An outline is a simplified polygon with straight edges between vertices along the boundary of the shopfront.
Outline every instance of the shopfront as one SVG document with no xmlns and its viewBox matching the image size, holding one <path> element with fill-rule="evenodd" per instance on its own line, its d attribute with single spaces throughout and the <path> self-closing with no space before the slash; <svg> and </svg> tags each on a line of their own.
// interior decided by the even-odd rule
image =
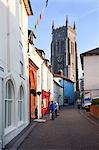
<svg viewBox="0 0 99 150">
<path fill-rule="evenodd" d="M 50 92 L 51 91 L 47 92 L 43 90 L 42 91 L 42 115 L 44 115 L 48 113 L 49 112 L 50 98 Z"/>
<path fill-rule="evenodd" d="M 29 79 L 30 93 L 30 123 L 32 120 L 33 119 L 35 118 L 35 111 L 37 107 L 37 73 L 38 67 L 32 62 L 33 61 L 29 59 Z"/>
</svg>

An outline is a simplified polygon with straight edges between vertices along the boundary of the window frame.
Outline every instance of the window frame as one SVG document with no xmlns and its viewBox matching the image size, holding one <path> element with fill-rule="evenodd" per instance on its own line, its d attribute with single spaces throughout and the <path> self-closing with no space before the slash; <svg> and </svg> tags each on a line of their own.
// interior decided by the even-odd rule
<svg viewBox="0 0 99 150">
<path fill-rule="evenodd" d="M 23 78 L 24 76 L 24 66 L 22 61 L 20 61 L 20 73 Z"/>
<path fill-rule="evenodd" d="M 14 102 L 15 96 L 13 83 L 11 79 L 9 79 L 6 83 L 6 88 L 5 92 L 6 90 L 5 101 L 5 127 L 4 125 L 5 129 L 7 129 L 13 126 L 13 120 L 14 114 L 13 116 L 14 106 Z M 9 92 L 8 94 L 9 90 L 8 91 L 9 85 L 8 84 L 10 84 L 11 92 L 11 96 L 9 99 Z M 10 101 L 11 103 L 10 107 L 11 109 L 11 113 L 10 111 L 9 107 L 8 109 L 9 105 L 8 107 L 9 103 Z M 9 118 L 9 111 L 11 115 L 11 118 Z M 8 119 L 11 119 L 10 125 L 9 122 L 10 120 Z"/>
<path fill-rule="evenodd" d="M 24 90 L 22 85 L 20 86 L 20 88 L 19 88 L 19 94 L 18 94 L 18 124 L 19 122 L 23 122 L 24 119 Z M 22 110 L 20 111 L 20 107 Z M 20 114 L 21 114 L 21 117 L 20 117 Z M 22 97 L 20 97 L 21 95 Z M 22 92 L 22 93 L 21 93 Z M 22 114 L 21 113 L 22 113 Z M 21 119 L 20 118 L 21 118 Z"/>
</svg>

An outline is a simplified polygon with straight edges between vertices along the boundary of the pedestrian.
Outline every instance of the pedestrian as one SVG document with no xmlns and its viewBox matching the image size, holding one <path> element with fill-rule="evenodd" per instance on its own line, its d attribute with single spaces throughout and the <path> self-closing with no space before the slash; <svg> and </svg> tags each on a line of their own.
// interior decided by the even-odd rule
<svg viewBox="0 0 99 150">
<path fill-rule="evenodd" d="M 55 105 L 53 101 L 51 101 L 50 107 L 51 119 L 54 120 L 55 109 Z"/>
<path fill-rule="evenodd" d="M 77 106 L 79 110 L 81 107 L 81 100 L 79 99 L 77 99 Z"/>
<path fill-rule="evenodd" d="M 55 115 L 57 118 L 58 114 L 57 116 L 58 111 L 59 107 L 58 109 L 58 104 L 59 103 L 55 102 Z"/>
</svg>

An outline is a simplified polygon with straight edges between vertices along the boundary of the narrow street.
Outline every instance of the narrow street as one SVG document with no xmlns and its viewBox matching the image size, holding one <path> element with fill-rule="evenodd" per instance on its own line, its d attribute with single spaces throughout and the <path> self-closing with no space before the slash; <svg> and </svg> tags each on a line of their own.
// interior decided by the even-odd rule
<svg viewBox="0 0 99 150">
<path fill-rule="evenodd" d="M 40 149 L 49 150 L 99 150 L 99 126 L 94 125 L 94 124 L 87 120 L 84 116 L 80 114 L 79 110 L 76 109 L 72 107 L 70 108 L 65 108 L 62 110 L 60 110 L 60 117 L 59 115 L 57 119 L 56 117 L 54 121 L 53 121 L 48 118 L 47 122 L 45 123 L 38 123 L 37 125 L 27 137 L 18 149 L 20 150 L 23 149 L 30 150 L 28 149 L 35 150 L 42 150 Z"/>
</svg>

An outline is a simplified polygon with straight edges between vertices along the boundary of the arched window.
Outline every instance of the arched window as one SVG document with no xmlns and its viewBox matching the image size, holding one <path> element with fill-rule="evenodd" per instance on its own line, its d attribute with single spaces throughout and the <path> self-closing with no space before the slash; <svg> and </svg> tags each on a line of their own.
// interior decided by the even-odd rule
<svg viewBox="0 0 99 150">
<path fill-rule="evenodd" d="M 24 96 L 23 87 L 21 85 L 19 91 L 18 105 L 18 121 L 22 121 L 23 119 L 23 104 Z"/>
<path fill-rule="evenodd" d="M 8 80 L 6 84 L 6 92 L 5 105 L 5 128 L 6 128 L 12 125 L 13 121 L 13 110 L 14 96 L 14 88 L 13 84 L 11 80 Z"/>
</svg>

